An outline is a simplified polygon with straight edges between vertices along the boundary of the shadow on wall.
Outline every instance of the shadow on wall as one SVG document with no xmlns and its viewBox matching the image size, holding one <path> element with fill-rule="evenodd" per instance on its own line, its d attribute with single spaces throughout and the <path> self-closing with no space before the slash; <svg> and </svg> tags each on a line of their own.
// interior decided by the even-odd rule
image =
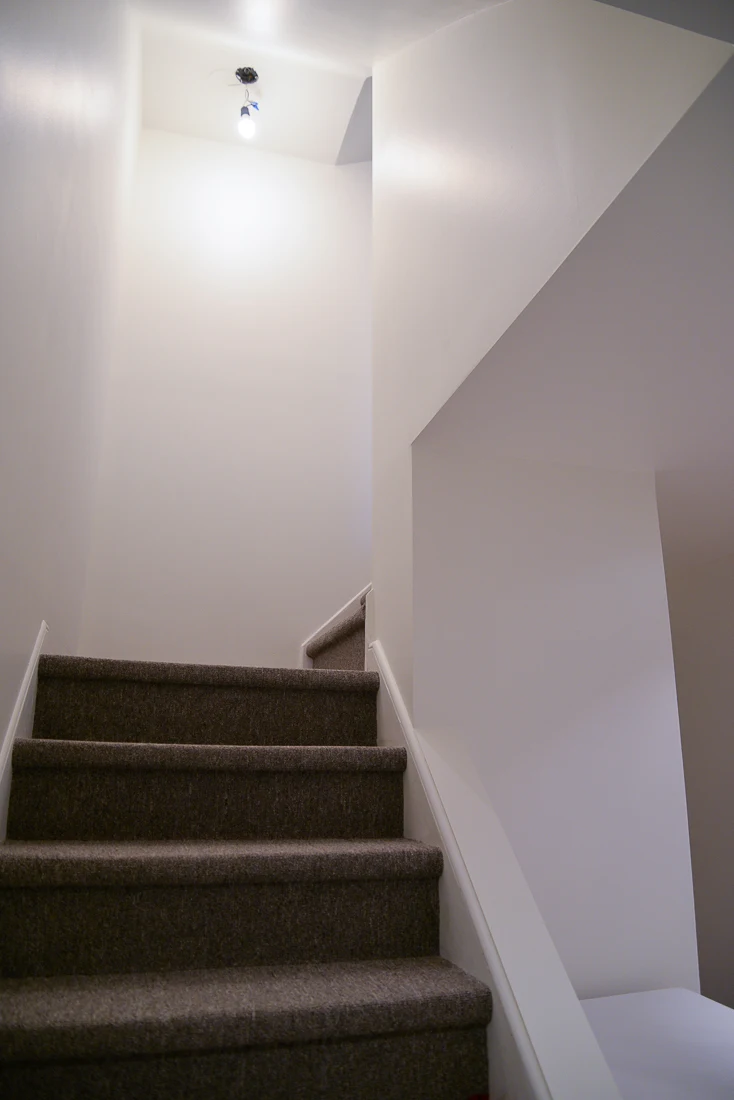
<svg viewBox="0 0 734 1100">
<path fill-rule="evenodd" d="M 734 1009 L 734 953 L 731 948 L 734 925 L 734 873 L 732 869 L 732 838 L 734 834 L 734 739 L 731 732 L 734 709 L 734 553 L 714 560 L 700 558 L 668 567 L 667 577 L 690 828 L 702 993 Z"/>
</svg>

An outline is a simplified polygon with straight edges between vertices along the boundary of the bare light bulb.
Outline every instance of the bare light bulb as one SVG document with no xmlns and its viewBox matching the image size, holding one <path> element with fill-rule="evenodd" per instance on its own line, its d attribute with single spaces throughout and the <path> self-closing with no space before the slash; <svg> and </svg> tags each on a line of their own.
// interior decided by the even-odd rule
<svg viewBox="0 0 734 1100">
<path fill-rule="evenodd" d="M 245 106 L 241 110 L 241 115 L 238 126 L 239 133 L 244 139 L 249 140 L 255 136 L 256 130 L 256 124 L 250 113 L 249 108 Z"/>
</svg>

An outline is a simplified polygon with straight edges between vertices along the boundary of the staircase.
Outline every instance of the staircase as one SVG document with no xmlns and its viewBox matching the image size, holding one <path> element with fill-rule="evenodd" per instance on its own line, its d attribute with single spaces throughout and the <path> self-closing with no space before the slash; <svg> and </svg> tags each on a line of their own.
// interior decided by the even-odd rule
<svg viewBox="0 0 734 1100">
<path fill-rule="evenodd" d="M 363 596 L 360 605 L 355 612 L 338 621 L 311 640 L 306 649 L 306 656 L 312 661 L 312 668 L 350 670 L 365 670 L 365 646 L 366 596 Z"/>
<path fill-rule="evenodd" d="M 402 838 L 404 750 L 376 746 L 376 675 L 363 672 L 240 669 L 49 657 L 41 660 L 33 740 L 15 744 L 7 842 L 0 850 L 0 1093 L 4 1100 L 308 1100 L 313 1097 L 346 1100 L 466 1100 L 487 1091 L 486 1027 L 490 1016 L 490 994 L 481 984 L 438 957 L 440 851 Z"/>
</svg>

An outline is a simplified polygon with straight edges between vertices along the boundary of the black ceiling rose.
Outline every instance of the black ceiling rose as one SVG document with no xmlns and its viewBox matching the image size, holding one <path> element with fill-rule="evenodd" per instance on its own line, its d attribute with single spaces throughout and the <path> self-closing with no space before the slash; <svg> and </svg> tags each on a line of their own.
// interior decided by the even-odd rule
<svg viewBox="0 0 734 1100">
<path fill-rule="evenodd" d="M 258 74 L 252 67 L 244 67 L 237 69 L 235 74 L 239 82 L 245 85 L 255 84 L 258 80 Z"/>
</svg>

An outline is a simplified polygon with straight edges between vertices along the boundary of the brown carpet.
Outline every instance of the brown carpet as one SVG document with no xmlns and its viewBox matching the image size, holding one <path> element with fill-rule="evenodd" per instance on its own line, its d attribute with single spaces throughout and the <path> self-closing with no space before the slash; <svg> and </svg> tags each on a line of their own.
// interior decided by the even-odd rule
<svg viewBox="0 0 734 1100">
<path fill-rule="evenodd" d="M 0 847 L 0 1094 L 6 1100 L 236 1100 L 247 1097 L 464 1100 L 487 1091 L 486 1026 L 492 1009 L 488 990 L 438 956 L 441 851 L 402 839 L 403 750 L 376 747 L 376 676 L 357 671 L 261 670 L 47 658 L 41 663 L 35 739 L 15 745 L 7 843 Z"/>
<path fill-rule="evenodd" d="M 318 636 L 307 646 L 306 654 L 311 659 L 314 669 L 350 670 L 364 670 L 365 666 L 365 598 L 356 612 L 340 621 Z"/>
</svg>

